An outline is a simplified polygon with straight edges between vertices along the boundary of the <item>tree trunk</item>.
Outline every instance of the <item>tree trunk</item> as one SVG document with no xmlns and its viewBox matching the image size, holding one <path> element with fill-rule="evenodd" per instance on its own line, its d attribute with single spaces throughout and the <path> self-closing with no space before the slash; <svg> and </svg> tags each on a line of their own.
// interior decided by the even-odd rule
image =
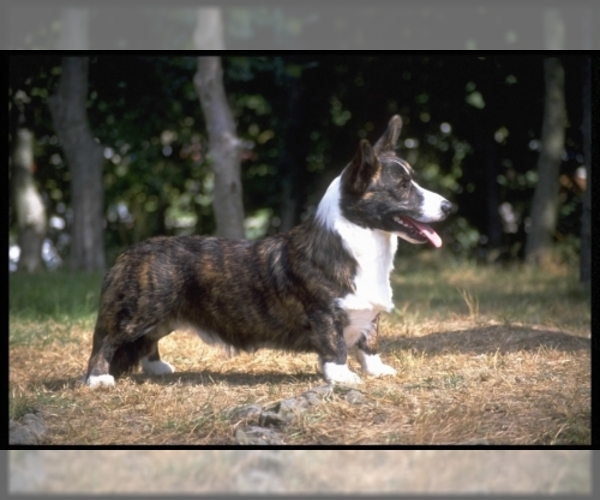
<svg viewBox="0 0 600 500">
<path fill-rule="evenodd" d="M 592 78 L 591 69 L 591 57 L 586 57 L 583 64 L 583 121 L 582 128 L 584 147 L 584 152 L 586 171 L 586 189 L 584 194 L 582 220 L 581 242 L 580 249 L 580 282 L 586 285 L 591 284 L 591 180 L 592 170 L 591 147 L 591 106 L 592 108 L 591 93 Z"/>
<path fill-rule="evenodd" d="M 198 69 L 194 79 L 195 88 L 200 100 L 204 115 L 209 139 L 209 147 L 214 175 L 213 207 L 215 218 L 217 235 L 237 239 L 244 238 L 244 215 L 242 197 L 241 170 L 240 165 L 240 142 L 236 135 L 234 119 L 227 100 L 223 83 L 221 61 L 219 57 L 198 57 Z"/>
<path fill-rule="evenodd" d="M 104 161 L 102 147 L 94 138 L 87 119 L 86 106 L 88 87 L 88 73 L 89 57 L 63 57 L 62 62 L 62 73 L 56 94 L 50 97 L 48 101 L 55 129 L 60 140 L 70 172 L 71 182 L 73 218 L 70 266 L 72 270 L 98 271 L 105 269 L 105 258 L 103 236 L 103 209 L 104 195 L 102 170 Z"/>
<path fill-rule="evenodd" d="M 63 7 L 61 14 L 61 25 L 60 34 L 57 43 L 57 50 L 89 50 L 90 7 Z"/>
<path fill-rule="evenodd" d="M 36 187 L 33 174 L 34 170 L 33 149 L 33 133 L 26 128 L 22 127 L 17 130 L 15 137 L 15 145 L 12 157 L 11 182 L 12 186 L 12 200 L 18 227 L 18 245 L 20 249 L 20 255 L 17 269 L 31 273 L 40 271 L 44 269 L 41 253 L 43 242 L 46 234 L 47 224 L 45 207 L 41 196 Z"/>
<path fill-rule="evenodd" d="M 544 10 L 543 13 L 543 32 L 544 50 L 564 50 L 565 46 L 565 25 L 560 12 L 557 8 L 552 7 Z"/>
<path fill-rule="evenodd" d="M 538 161 L 538 181 L 533 198 L 531 212 L 531 228 L 527 238 L 525 253 L 526 262 L 538 264 L 546 257 L 552 242 L 552 235 L 555 229 L 557 216 L 559 183 L 558 178 L 565 138 L 566 113 L 564 93 L 564 70 L 558 58 L 545 58 L 544 65 L 546 90 L 540 154 Z"/>
<path fill-rule="evenodd" d="M 194 47 L 198 50 L 224 50 L 224 39 L 221 9 L 217 7 L 203 7 L 197 9 L 197 17 L 196 28 L 194 32 Z"/>
<path fill-rule="evenodd" d="M 278 229 L 282 232 L 290 230 L 299 222 L 303 202 L 305 198 L 305 183 L 302 175 L 306 172 L 306 159 L 310 146 L 310 132 L 307 120 L 307 114 L 310 114 L 310 110 L 306 105 L 305 86 L 300 77 L 290 82 L 285 96 L 287 100 L 287 108 L 284 132 L 284 143 L 278 160 L 277 169 L 282 175 L 281 204 L 280 215 L 281 223 Z"/>
<path fill-rule="evenodd" d="M 503 239 L 503 232 L 501 219 L 499 210 L 500 202 L 499 186 L 497 181 L 498 175 L 498 167 L 499 161 L 495 142 L 487 141 L 483 141 L 485 154 L 486 190 L 487 219 L 488 247 L 491 250 L 496 250 L 501 247 Z M 490 130 L 488 137 L 493 135 Z"/>
</svg>

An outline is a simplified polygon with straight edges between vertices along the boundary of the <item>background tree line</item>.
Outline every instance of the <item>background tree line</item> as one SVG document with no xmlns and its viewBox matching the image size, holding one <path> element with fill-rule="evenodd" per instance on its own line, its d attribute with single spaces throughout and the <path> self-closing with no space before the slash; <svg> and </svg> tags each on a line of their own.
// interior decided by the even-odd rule
<svg viewBox="0 0 600 500">
<path fill-rule="evenodd" d="M 342 9 L 337 1 L 318 0 L 288 1 L 283 2 L 247 0 L 243 3 L 227 0 L 218 3 L 200 0 L 192 4 L 175 0 L 164 6 L 136 0 L 129 0 L 126 5 L 71 3 L 57 5 L 51 0 L 40 2 L 23 0 L 8 7 L 8 47 L 19 49 L 101 49 L 105 50 L 174 49 L 281 49 L 447 49 L 461 50 L 518 49 L 590 49 L 599 47 L 598 3 L 592 0 L 513 2 L 438 0 L 366 3 L 355 0 L 346 0 Z"/>
<path fill-rule="evenodd" d="M 222 78 L 227 98 L 218 106 L 231 112 L 239 172 L 245 237 L 253 238 L 289 229 L 314 209 L 327 184 L 352 157 L 360 137 L 375 139 L 393 113 L 401 114 L 405 123 L 399 153 L 416 167 L 421 183 L 457 203 L 459 210 L 441 229 L 446 248 L 457 256 L 488 261 L 524 259 L 539 261 L 554 242 L 560 244 L 566 259 L 579 257 L 586 172 L 590 177 L 589 135 L 590 81 L 599 82 L 585 55 L 544 58 L 536 55 L 364 56 L 338 55 L 332 56 L 224 57 Z M 9 85 L 12 201 L 9 217 L 13 266 L 20 248 L 19 266 L 34 271 L 43 265 L 53 268 L 70 258 L 74 268 L 102 269 L 126 246 L 156 234 L 212 234 L 218 228 L 216 198 L 221 170 L 215 158 L 206 105 L 201 101 L 202 69 L 197 57 L 99 56 L 63 59 L 53 55 L 11 55 Z M 84 248 L 95 248 L 97 255 L 86 263 L 79 256 Z M 402 252 L 416 252 L 416 247 L 402 246 Z"/>
</svg>

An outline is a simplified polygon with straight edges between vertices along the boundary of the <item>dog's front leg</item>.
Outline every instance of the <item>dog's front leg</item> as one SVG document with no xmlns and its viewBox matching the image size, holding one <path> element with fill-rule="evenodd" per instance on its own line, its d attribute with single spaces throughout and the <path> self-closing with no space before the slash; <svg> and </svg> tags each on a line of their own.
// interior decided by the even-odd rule
<svg viewBox="0 0 600 500">
<path fill-rule="evenodd" d="M 324 377 L 329 383 L 350 384 L 358 384 L 362 382 L 359 376 L 349 369 L 346 363 L 339 364 L 339 363 L 325 361 L 323 358 L 319 358 L 320 366 Z"/>
<path fill-rule="evenodd" d="M 333 320 L 325 315 L 314 315 L 311 319 L 311 324 L 313 328 L 313 345 L 319 356 L 319 365 L 325 379 L 330 383 L 351 384 L 357 384 L 361 383 L 360 377 L 349 369 L 347 365 L 347 346 L 343 336 L 343 327 L 340 320 Z"/>
<path fill-rule="evenodd" d="M 379 313 L 373 321 L 369 330 L 362 334 L 357 346 L 358 347 L 356 355 L 357 359 L 361 365 L 363 372 L 372 376 L 393 375 L 397 373 L 394 368 L 382 362 L 377 351 L 377 342 L 379 323 Z"/>
</svg>

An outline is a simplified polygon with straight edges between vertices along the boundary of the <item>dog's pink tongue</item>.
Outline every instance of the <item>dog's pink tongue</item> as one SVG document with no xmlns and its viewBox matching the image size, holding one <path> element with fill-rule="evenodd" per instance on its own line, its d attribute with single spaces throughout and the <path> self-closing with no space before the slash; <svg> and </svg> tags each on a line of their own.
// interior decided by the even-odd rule
<svg viewBox="0 0 600 500">
<path fill-rule="evenodd" d="M 432 244 L 437 248 L 442 247 L 442 241 L 440 237 L 429 225 L 421 223 L 411 219 L 411 221 L 420 231 L 423 235 L 427 237 Z"/>
</svg>

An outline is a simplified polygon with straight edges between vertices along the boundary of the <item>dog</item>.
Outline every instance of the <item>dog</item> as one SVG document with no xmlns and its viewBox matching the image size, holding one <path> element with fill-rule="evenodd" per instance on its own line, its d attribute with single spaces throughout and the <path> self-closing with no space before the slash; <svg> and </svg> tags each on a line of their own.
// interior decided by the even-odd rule
<svg viewBox="0 0 600 500">
<path fill-rule="evenodd" d="M 290 231 L 253 241 L 198 236 L 156 237 L 132 246 L 119 256 L 103 281 L 99 309 L 85 381 L 89 387 L 113 386 L 116 378 L 140 366 L 146 374 L 172 374 L 174 367 L 159 357 L 158 341 L 178 328 L 192 330 L 208 343 L 219 343 L 239 351 L 253 351 L 259 348 L 271 348 L 294 352 L 313 352 L 318 354 L 321 372 L 328 383 L 357 384 L 362 379 L 347 367 L 348 350 L 354 348 L 363 373 L 374 376 L 394 375 L 396 370 L 382 361 L 377 351 L 378 320 L 380 312 L 393 309 L 390 275 L 399 237 L 413 244 L 430 243 L 437 248 L 442 245 L 441 237 L 427 224 L 445 219 L 453 208 L 449 200 L 416 184 L 411 166 L 394 153 L 402 125 L 401 117 L 392 117 L 385 132 L 373 147 L 363 138 L 353 159 L 330 184 L 315 213 Z"/>
</svg>

